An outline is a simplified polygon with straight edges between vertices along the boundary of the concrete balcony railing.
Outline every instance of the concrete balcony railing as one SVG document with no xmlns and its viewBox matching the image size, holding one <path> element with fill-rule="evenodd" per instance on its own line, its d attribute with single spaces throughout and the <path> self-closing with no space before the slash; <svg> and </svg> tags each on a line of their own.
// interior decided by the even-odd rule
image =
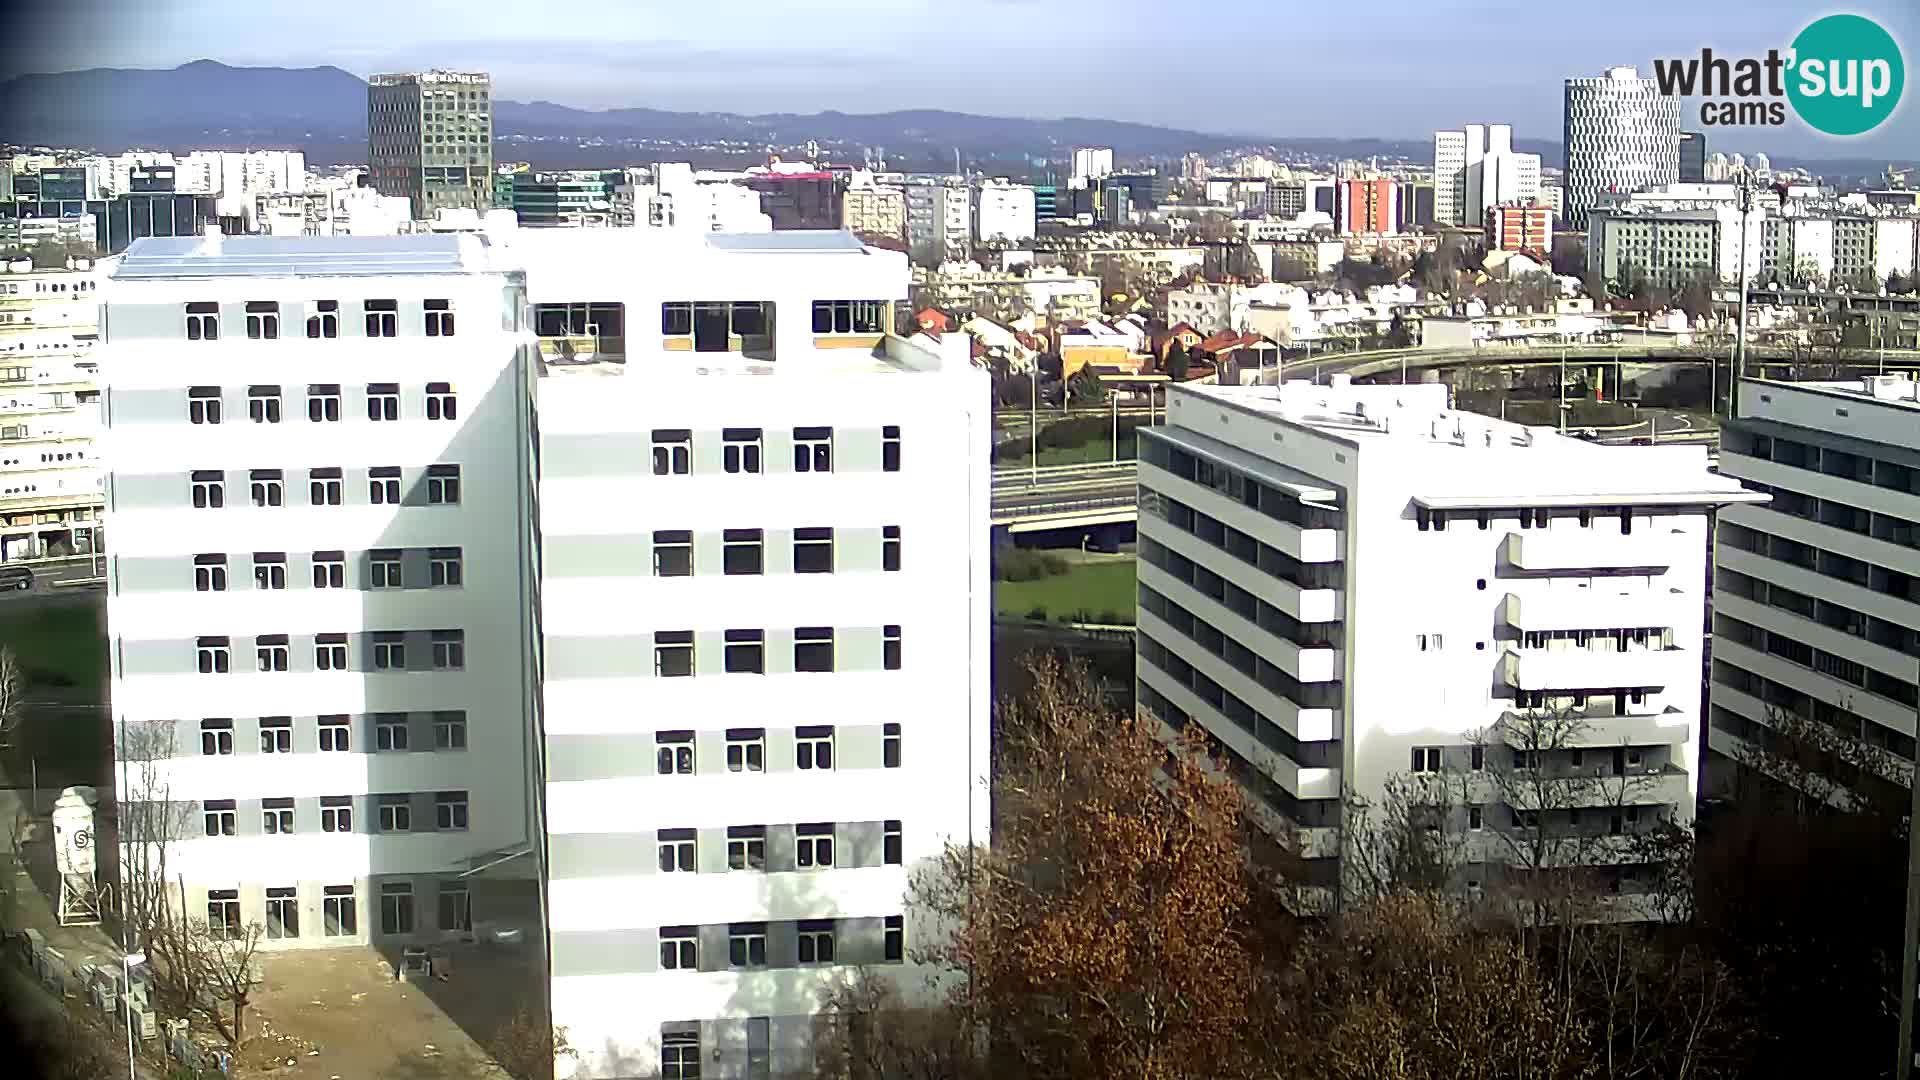
<svg viewBox="0 0 1920 1080">
<path fill-rule="evenodd" d="M 1670 629 L 1679 623 L 1675 607 L 1681 597 L 1669 590 L 1625 594 L 1589 587 L 1582 589 L 1559 589 L 1525 595 L 1510 593 L 1503 600 L 1502 619 L 1506 624 L 1519 631 L 1544 631 L 1638 629 Z"/>
<path fill-rule="evenodd" d="M 1505 559 L 1516 568 L 1529 571 L 1564 571 L 1598 569 L 1665 569 L 1674 565 L 1681 537 L 1671 533 L 1643 532 L 1622 536 L 1616 525 L 1610 529 L 1597 522 L 1592 528 L 1525 531 L 1508 535 L 1505 546 Z"/>
<path fill-rule="evenodd" d="M 1504 679 L 1508 686 L 1524 690 L 1587 690 L 1617 687 L 1628 688 L 1665 686 L 1671 677 L 1674 654 L 1681 651 L 1678 647 L 1666 649 L 1635 648 L 1624 652 L 1607 649 L 1509 649 L 1502 662 Z"/>
</svg>

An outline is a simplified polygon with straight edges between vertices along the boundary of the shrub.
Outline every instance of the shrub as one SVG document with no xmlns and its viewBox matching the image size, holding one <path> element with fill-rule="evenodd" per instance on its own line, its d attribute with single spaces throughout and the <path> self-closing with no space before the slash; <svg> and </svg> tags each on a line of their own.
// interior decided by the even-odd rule
<svg viewBox="0 0 1920 1080">
<path fill-rule="evenodd" d="M 1048 551 L 1016 548 L 1001 548 L 993 557 L 993 575 L 996 580 L 1010 582 L 1025 582 L 1064 574 L 1069 566 L 1061 556 Z"/>
</svg>

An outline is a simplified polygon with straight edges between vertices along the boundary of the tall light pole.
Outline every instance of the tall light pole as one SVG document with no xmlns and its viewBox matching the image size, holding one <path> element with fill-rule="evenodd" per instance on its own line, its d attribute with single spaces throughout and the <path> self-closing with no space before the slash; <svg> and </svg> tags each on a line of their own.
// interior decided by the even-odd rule
<svg viewBox="0 0 1920 1080">
<path fill-rule="evenodd" d="M 1036 352 L 1030 359 L 1029 369 L 1030 379 L 1030 485 L 1037 485 L 1037 376 L 1038 356 Z"/>
<path fill-rule="evenodd" d="M 1737 191 L 1741 222 L 1741 234 L 1738 272 L 1740 293 L 1739 304 L 1739 323 L 1737 329 L 1735 367 L 1729 379 L 1730 415 L 1733 411 L 1739 382 L 1745 370 L 1750 282 L 1748 271 L 1748 233 L 1754 194 L 1750 177 L 1742 174 Z"/>
</svg>

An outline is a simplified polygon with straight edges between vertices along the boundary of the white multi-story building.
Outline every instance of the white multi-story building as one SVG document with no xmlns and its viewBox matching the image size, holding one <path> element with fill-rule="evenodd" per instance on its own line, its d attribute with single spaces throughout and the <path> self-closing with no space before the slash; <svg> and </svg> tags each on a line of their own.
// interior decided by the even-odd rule
<svg viewBox="0 0 1920 1080">
<path fill-rule="evenodd" d="M 1530 203 L 1540 196 L 1540 155 L 1514 152 L 1511 125 L 1466 125 L 1461 131 L 1436 131 L 1434 147 L 1435 222 L 1468 228 L 1484 225 L 1488 210 L 1507 203 Z"/>
<path fill-rule="evenodd" d="M 92 267 L 74 270 L 36 270 L 24 259 L 0 271 L 0 562 L 32 561 L 98 552 L 103 476 L 98 442 L 100 418 L 92 348 L 97 336 L 98 271 Z"/>
<path fill-rule="evenodd" d="M 724 1076 L 806 1068 L 818 991 L 852 964 L 921 977 L 904 956 L 918 926 L 904 904 L 908 873 L 952 842 L 986 841 L 988 396 L 962 336 L 914 344 L 889 332 L 908 280 L 905 256 L 866 248 L 845 234 L 528 229 L 377 239 L 210 238 L 136 243 L 108 294 L 109 443 L 126 463 L 109 485 L 115 540 L 108 596 L 116 724 L 173 724 L 168 797 L 193 804 L 193 834 L 174 855 L 188 908 L 223 925 L 263 921 L 272 947 L 367 942 L 390 948 L 513 927 L 541 936 L 553 1023 L 568 1029 L 582 1077 L 649 1075 L 702 1062 Z"/>
<path fill-rule="evenodd" d="M 1448 389 L 1437 385 L 1353 386 L 1337 375 L 1332 386 L 1174 388 L 1164 427 L 1142 431 L 1137 675 L 1140 704 L 1173 726 L 1196 720 L 1231 750 L 1269 828 L 1298 831 L 1326 886 L 1338 881 L 1343 798 L 1376 799 L 1396 773 L 1443 774 L 1461 780 L 1449 827 L 1466 836 L 1465 888 L 1511 866 L 1513 830 L 1550 826 L 1564 835 L 1608 837 L 1693 813 L 1709 513 L 1715 506 L 1758 497 L 1710 474 L 1704 447 L 1607 447 L 1448 408 Z M 1607 777 L 1615 801 L 1547 807 L 1552 822 L 1529 818 L 1542 808 L 1512 805 L 1486 777 L 1508 763 L 1485 759 L 1542 712 L 1567 717 L 1562 737 L 1533 763 L 1555 774 Z"/>
<path fill-rule="evenodd" d="M 971 192 L 961 177 L 942 178 L 919 178 L 905 185 L 907 241 L 914 263 L 927 266 L 967 259 L 971 248 Z"/>
<path fill-rule="evenodd" d="M 1634 67 L 1613 67 L 1600 77 L 1567 79 L 1564 86 L 1565 202 L 1563 216 L 1576 229 L 1585 227 L 1587 212 L 1605 192 L 1630 192 L 1652 185 L 1677 183 L 1679 176 L 1679 98 L 1663 95 L 1654 79 L 1640 77 Z"/>
<path fill-rule="evenodd" d="M 1032 186 L 1013 184 L 1003 178 L 980 183 L 974 190 L 973 224 L 972 237 L 976 242 L 1000 240 L 1015 243 L 1031 240 L 1036 234 L 1035 192 Z"/>
<path fill-rule="evenodd" d="M 1920 657 L 1920 400 L 1911 377 L 1891 374 L 1847 382 L 1787 382 L 1747 378 L 1739 384 L 1737 418 L 1723 422 L 1720 471 L 1772 496 L 1771 504 L 1730 507 L 1719 518 L 1716 538 L 1708 773 L 1712 791 L 1737 783 L 1752 742 L 1783 712 L 1830 725 L 1883 749 L 1898 764 L 1914 758 L 1916 657 Z M 1880 784 L 1903 801 L 1907 778 L 1868 772 L 1852 782 Z"/>
<path fill-rule="evenodd" d="M 876 184 L 873 172 L 862 169 L 853 171 L 847 188 L 842 195 L 842 224 L 845 229 L 858 235 L 879 236 L 901 240 L 905 238 L 907 214 L 905 193 L 900 187 Z"/>
<path fill-rule="evenodd" d="M 1115 170 L 1113 149 L 1109 147 L 1085 147 L 1074 149 L 1072 156 L 1071 177 L 1095 181 L 1112 174 Z"/>
</svg>

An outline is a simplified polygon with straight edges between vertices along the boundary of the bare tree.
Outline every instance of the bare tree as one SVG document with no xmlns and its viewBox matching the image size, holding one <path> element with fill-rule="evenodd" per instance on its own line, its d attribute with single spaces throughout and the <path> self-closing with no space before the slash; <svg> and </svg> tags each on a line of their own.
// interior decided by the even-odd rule
<svg viewBox="0 0 1920 1080">
<path fill-rule="evenodd" d="M 524 1001 L 497 1031 L 486 1047 L 491 1060 L 514 1080 L 552 1080 L 559 1059 L 576 1057 L 578 1051 L 569 1044 L 566 1027 L 552 1025 L 546 1010 L 534 1001 Z"/>
<path fill-rule="evenodd" d="M 1342 815 L 1346 847 L 1342 861 L 1343 888 L 1349 898 L 1363 901 L 1407 893 L 1438 895 L 1450 893 L 1467 861 L 1467 832 L 1456 819 L 1463 812 L 1459 777 L 1448 774 L 1396 774 L 1388 778 L 1377 801 L 1349 792 Z"/>
<path fill-rule="evenodd" d="M 197 961 L 178 883 L 168 869 L 171 847 L 188 837 L 189 806 L 173 799 L 166 765 L 174 752 L 175 724 L 171 720 L 146 723 L 121 723 L 119 730 L 119 792 L 115 804 L 119 865 L 117 905 L 126 947 L 143 949 L 149 955 L 151 979 L 161 1005 L 176 1015 L 186 1015 L 204 996 L 203 972 Z"/>
<path fill-rule="evenodd" d="M 919 1008 L 905 1003 L 894 980 L 863 967 L 827 989 L 818 1018 L 814 1040 L 816 1075 L 825 1080 L 972 1080 L 990 1075 L 977 1030 L 944 1001 Z"/>
<path fill-rule="evenodd" d="M 1765 726 L 1756 728 L 1756 738 L 1744 742 L 1732 756 L 1749 770 L 1772 781 L 1763 796 L 1785 802 L 1780 808 L 1798 815 L 1829 809 L 1858 814 L 1902 815 L 1913 768 L 1910 762 L 1886 748 L 1864 740 L 1859 730 L 1848 731 L 1801 711 L 1768 706 Z M 1836 711 L 1811 701 L 1808 706 L 1830 716 L 1852 718 L 1850 701 L 1843 700 Z"/>
<path fill-rule="evenodd" d="M 193 982 L 208 991 L 198 999 L 199 1010 L 234 1049 L 240 1047 L 246 1039 L 246 1020 L 252 994 L 262 981 L 256 964 L 258 949 L 265 936 L 265 927 L 256 921 L 231 929 L 197 919 L 189 921 L 185 932 L 177 937 L 176 962 L 185 964 L 194 976 Z"/>
</svg>

